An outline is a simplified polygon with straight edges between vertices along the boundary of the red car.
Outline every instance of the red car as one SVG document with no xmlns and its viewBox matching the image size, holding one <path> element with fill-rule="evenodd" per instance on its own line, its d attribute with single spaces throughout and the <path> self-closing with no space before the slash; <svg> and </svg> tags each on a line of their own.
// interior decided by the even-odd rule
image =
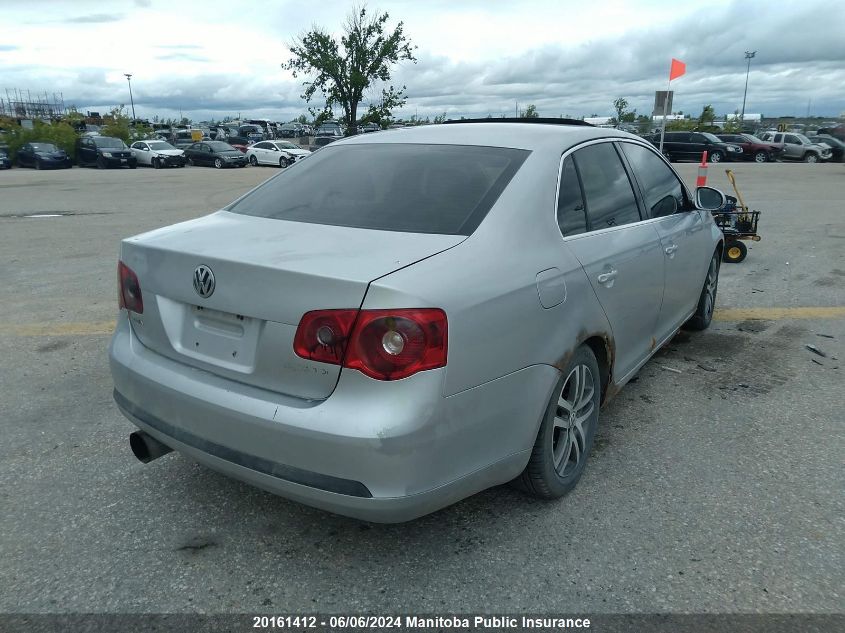
<svg viewBox="0 0 845 633">
<path fill-rule="evenodd" d="M 739 134 L 721 134 L 717 135 L 720 140 L 740 146 L 743 151 L 742 158 L 746 160 L 753 160 L 759 163 L 770 162 L 776 160 L 778 156 L 782 151 L 782 147 L 776 144 L 765 142 L 750 134 L 741 133 Z"/>
</svg>

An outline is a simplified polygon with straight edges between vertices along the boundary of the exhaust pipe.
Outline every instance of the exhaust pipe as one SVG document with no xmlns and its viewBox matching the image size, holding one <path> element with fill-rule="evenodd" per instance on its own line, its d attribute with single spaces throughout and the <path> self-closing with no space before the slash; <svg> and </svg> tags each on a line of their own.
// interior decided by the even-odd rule
<svg viewBox="0 0 845 633">
<path fill-rule="evenodd" d="M 148 463 L 174 450 L 143 431 L 137 431 L 130 434 L 129 439 L 131 449 L 135 457 L 143 463 Z"/>
</svg>

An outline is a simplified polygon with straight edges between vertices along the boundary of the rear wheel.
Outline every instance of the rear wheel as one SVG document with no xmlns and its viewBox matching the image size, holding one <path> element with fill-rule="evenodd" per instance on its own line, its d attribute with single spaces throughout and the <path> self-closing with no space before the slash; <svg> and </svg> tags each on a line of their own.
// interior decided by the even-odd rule
<svg viewBox="0 0 845 633">
<path fill-rule="evenodd" d="M 721 151 L 715 150 L 710 154 L 709 158 L 710 162 L 714 163 L 718 163 L 722 161 L 724 157 Z"/>
<path fill-rule="evenodd" d="M 187 164 L 190 166 L 194 166 L 194 162 L 192 158 L 189 157 L 187 160 Z"/>
<path fill-rule="evenodd" d="M 589 346 L 583 345 L 576 350 L 561 376 L 549 402 L 527 466 L 515 483 L 531 495 L 544 499 L 560 498 L 574 488 L 584 471 L 597 428 L 601 393 L 601 380 L 595 356 Z"/>
<path fill-rule="evenodd" d="M 42 165 L 41 161 L 36 159 L 35 163 L 35 167 L 37 170 L 41 170 L 42 169 Z"/>
<path fill-rule="evenodd" d="M 763 151 L 759 151 L 754 154 L 754 161 L 758 163 L 764 163 L 769 161 L 769 156 L 767 152 Z"/>
<path fill-rule="evenodd" d="M 817 163 L 818 161 L 818 157 L 815 153 L 809 152 L 805 154 L 803 158 L 803 162 L 808 163 Z"/>
<path fill-rule="evenodd" d="M 715 252 L 710 263 L 705 281 L 696 310 L 692 317 L 688 320 L 684 327 L 691 330 L 703 330 L 710 326 L 715 305 L 718 286 L 718 281 L 720 266 L 719 252 Z"/>
<path fill-rule="evenodd" d="M 152 159 L 152 166 L 156 169 L 160 169 L 162 166 L 160 159 L 156 157 Z"/>
<path fill-rule="evenodd" d="M 249 161 L 252 166 L 256 166 L 258 165 L 258 161 L 256 156 L 254 154 L 249 157 Z"/>
<path fill-rule="evenodd" d="M 98 157 L 96 161 L 96 165 L 98 169 L 105 169 L 107 166 L 103 157 Z"/>
<path fill-rule="evenodd" d="M 218 169 L 221 169 L 223 165 L 223 163 L 221 159 L 220 158 L 216 158 L 214 161 L 214 167 Z"/>
<path fill-rule="evenodd" d="M 732 263 L 740 263 L 746 258 L 747 252 L 747 248 L 743 242 L 739 241 L 735 241 L 727 244 L 723 258 L 725 262 Z"/>
<path fill-rule="evenodd" d="M 279 161 L 279 167 L 282 168 L 286 168 L 290 164 L 288 160 L 284 157 L 281 157 Z"/>
</svg>

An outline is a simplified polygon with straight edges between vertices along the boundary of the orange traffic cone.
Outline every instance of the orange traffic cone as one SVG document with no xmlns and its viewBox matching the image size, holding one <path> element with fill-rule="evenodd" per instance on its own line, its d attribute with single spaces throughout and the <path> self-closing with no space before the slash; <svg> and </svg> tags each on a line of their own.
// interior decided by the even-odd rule
<svg viewBox="0 0 845 633">
<path fill-rule="evenodd" d="M 702 154 L 702 159 L 698 169 L 698 174 L 696 183 L 696 187 L 702 187 L 706 186 L 708 164 L 707 163 L 707 153 L 705 150 Z"/>
</svg>

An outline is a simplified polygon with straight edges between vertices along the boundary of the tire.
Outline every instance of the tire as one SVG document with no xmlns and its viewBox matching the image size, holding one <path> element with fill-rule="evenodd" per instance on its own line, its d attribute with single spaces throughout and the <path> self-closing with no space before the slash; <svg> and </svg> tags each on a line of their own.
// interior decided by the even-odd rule
<svg viewBox="0 0 845 633">
<path fill-rule="evenodd" d="M 189 157 L 187 160 L 187 163 L 188 165 L 193 167 L 194 165 L 193 159 Z"/>
<path fill-rule="evenodd" d="M 223 165 L 223 163 L 221 159 L 220 158 L 216 158 L 214 161 L 214 167 L 217 169 L 221 169 Z"/>
<path fill-rule="evenodd" d="M 719 163 L 723 161 L 724 157 L 721 151 L 716 150 L 712 152 L 709 156 L 709 162 L 714 163 Z"/>
<path fill-rule="evenodd" d="M 258 161 L 255 155 L 254 154 L 249 157 L 249 161 L 250 165 L 255 166 L 253 167 L 258 166 Z"/>
<path fill-rule="evenodd" d="M 35 160 L 34 166 L 36 170 L 41 170 L 42 168 L 42 164 L 40 160 Z"/>
<path fill-rule="evenodd" d="M 96 161 L 96 165 L 98 169 L 106 169 L 107 167 L 106 163 L 102 157 L 98 157 Z"/>
<path fill-rule="evenodd" d="M 709 265 L 703 288 L 701 292 L 696 310 L 692 317 L 683 325 L 685 329 L 700 331 L 708 328 L 711 322 L 715 306 L 718 287 L 718 282 L 720 267 L 720 260 L 719 253 L 715 252 Z"/>
<path fill-rule="evenodd" d="M 152 166 L 156 169 L 161 169 L 162 166 L 159 158 L 153 158 L 152 161 Z"/>
<path fill-rule="evenodd" d="M 743 242 L 737 240 L 728 243 L 725 247 L 723 258 L 724 261 L 728 263 L 740 263 L 747 257 L 747 248 Z"/>
<path fill-rule="evenodd" d="M 765 163 L 769 161 L 769 156 L 767 152 L 763 151 L 758 151 L 753 155 L 754 162 L 759 163 Z"/>
<path fill-rule="evenodd" d="M 530 495 L 543 499 L 554 499 L 562 497 L 574 488 L 584 471 L 594 439 L 598 423 L 601 394 L 601 379 L 595 355 L 588 346 L 582 345 L 574 353 L 557 383 L 547 407 L 527 467 L 514 483 Z M 581 387 L 580 396 L 577 396 L 579 383 Z"/>
<path fill-rule="evenodd" d="M 815 153 L 811 152 L 807 152 L 804 156 L 803 158 L 803 162 L 813 164 L 819 162 L 818 157 Z"/>
<path fill-rule="evenodd" d="M 281 168 L 285 168 L 289 166 L 289 163 L 287 159 L 283 157 L 281 157 L 279 161 L 279 167 Z"/>
</svg>

